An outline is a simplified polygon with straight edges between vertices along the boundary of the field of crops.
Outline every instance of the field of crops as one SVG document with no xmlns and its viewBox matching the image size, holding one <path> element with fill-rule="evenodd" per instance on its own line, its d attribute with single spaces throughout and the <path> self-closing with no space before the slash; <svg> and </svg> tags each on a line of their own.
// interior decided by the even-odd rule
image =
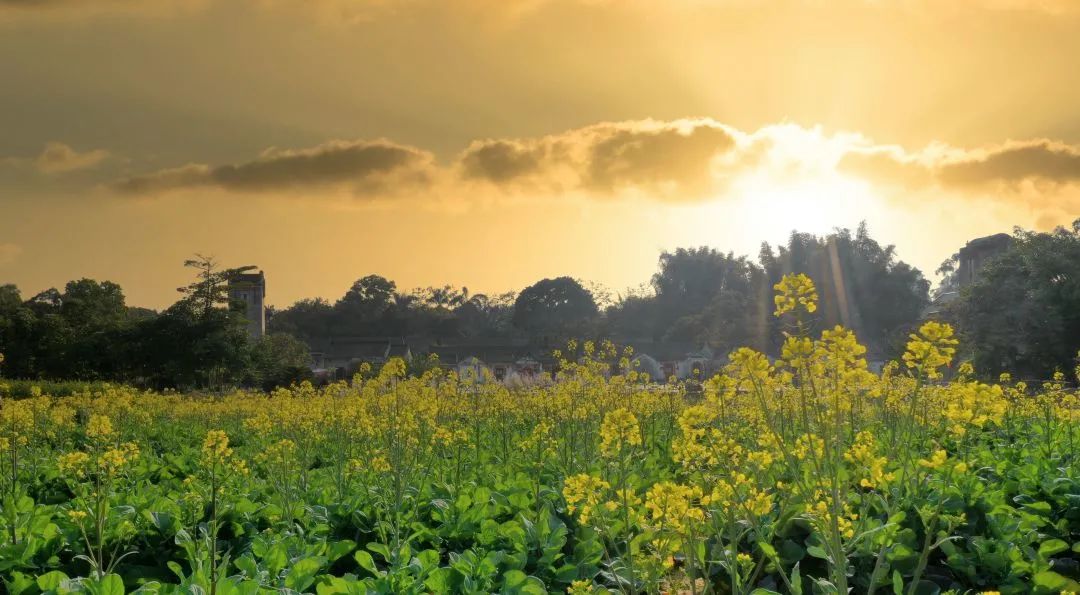
<svg viewBox="0 0 1080 595">
<path fill-rule="evenodd" d="M 1080 400 L 1063 375 L 1041 386 L 976 381 L 970 366 L 953 361 L 956 343 L 948 326 L 928 322 L 913 336 L 902 361 L 871 374 L 855 336 L 839 327 L 812 338 L 800 329 L 815 309 L 815 292 L 806 277 L 789 277 L 778 286 L 777 313 L 791 320 L 791 332 L 777 361 L 747 349 L 734 352 L 724 373 L 695 388 L 650 382 L 628 367 L 629 357 L 609 345 L 569 345 L 556 380 L 524 389 L 433 370 L 418 378 L 405 376 L 403 362 L 393 360 L 377 372 L 328 386 L 211 397 L 144 393 L 122 388 L 57 398 L 5 399 L 0 410 L 0 575 L 7 593 L 189 593 L 231 595 L 265 592 L 368 593 L 930 593 L 945 592 L 1058 593 L 1078 590 L 1080 571 Z"/>
</svg>

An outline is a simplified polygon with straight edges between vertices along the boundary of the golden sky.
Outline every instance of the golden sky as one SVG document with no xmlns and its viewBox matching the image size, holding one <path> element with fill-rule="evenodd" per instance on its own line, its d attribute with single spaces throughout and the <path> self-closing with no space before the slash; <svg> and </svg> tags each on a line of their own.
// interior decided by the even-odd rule
<svg viewBox="0 0 1080 595">
<path fill-rule="evenodd" d="M 404 288 L 451 283 L 479 291 L 517 290 L 545 276 L 569 274 L 619 290 L 648 280 L 661 250 L 702 244 L 755 256 L 761 241 L 782 242 L 792 229 L 819 233 L 867 220 L 872 233 L 933 278 L 933 270 L 968 239 L 1021 226 L 1045 230 L 1080 217 L 1080 2 L 1073 0 L 83 0 L 0 0 L 0 280 L 18 284 L 26 296 L 81 276 L 121 283 L 132 304 L 163 308 L 189 276 L 180 263 L 194 252 L 213 254 L 226 265 L 257 264 L 268 272 L 268 301 L 283 307 L 302 297 L 338 298 L 357 277 L 378 272 Z"/>
</svg>

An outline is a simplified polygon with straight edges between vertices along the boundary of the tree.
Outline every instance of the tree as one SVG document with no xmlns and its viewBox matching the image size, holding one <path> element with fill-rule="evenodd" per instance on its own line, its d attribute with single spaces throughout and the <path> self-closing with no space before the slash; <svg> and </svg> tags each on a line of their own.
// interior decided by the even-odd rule
<svg viewBox="0 0 1080 595">
<path fill-rule="evenodd" d="M 753 322 L 765 314 L 756 307 L 755 297 L 760 290 L 762 271 L 745 257 L 702 247 L 695 249 L 682 249 L 661 254 L 658 273 L 653 276 L 652 283 L 656 293 L 658 323 L 663 327 L 663 339 L 714 343 L 716 347 L 729 350 L 744 345 L 760 346 L 760 341 L 752 341 L 751 332 Z"/>
<path fill-rule="evenodd" d="M 483 294 L 477 294 L 472 296 L 465 302 L 456 308 L 454 314 L 458 322 L 458 327 L 464 335 L 472 337 L 494 337 L 506 335 L 511 329 L 511 323 L 517 294 L 510 292 L 501 294 L 490 296 Z"/>
<path fill-rule="evenodd" d="M 597 315 L 598 309 L 592 295 L 577 281 L 569 277 L 559 277 L 554 279 L 544 279 L 525 289 L 519 294 L 515 302 L 512 320 L 514 326 L 533 334 L 582 334 L 581 325 Z"/>
<path fill-rule="evenodd" d="M 60 315 L 77 331 L 92 331 L 119 325 L 124 321 L 127 310 L 123 293 L 119 285 L 109 281 L 99 282 L 86 278 L 67 283 L 60 301 Z"/>
<path fill-rule="evenodd" d="M 195 312 L 202 316 L 208 316 L 211 310 L 220 305 L 229 305 L 229 282 L 238 276 L 256 269 L 255 265 L 250 265 L 227 269 L 221 269 L 218 263 L 213 257 L 196 254 L 195 258 L 184 261 L 184 267 L 194 268 L 198 271 L 196 280 L 190 284 L 176 290 L 184 295 L 184 299 L 195 305 Z"/>
<path fill-rule="evenodd" d="M 404 304 L 397 306 L 394 299 L 398 296 L 394 282 L 378 275 L 368 275 L 356 281 L 341 299 L 334 304 L 335 316 L 335 326 L 340 333 L 354 335 L 370 335 L 401 334 L 402 326 L 396 316 L 396 312 L 408 308 Z"/>
<path fill-rule="evenodd" d="M 705 247 L 662 252 L 657 272 L 651 279 L 651 291 L 641 290 L 631 291 L 607 312 L 606 321 L 608 330 L 616 339 L 624 341 L 642 340 L 708 344 L 722 352 L 741 346 L 764 347 L 767 330 L 766 312 L 758 299 L 762 291 L 763 271 L 747 258 Z"/>
<path fill-rule="evenodd" d="M 311 360 L 308 345 L 291 335 L 280 333 L 272 333 L 253 343 L 251 347 L 251 366 L 245 384 L 260 387 L 267 391 L 279 386 L 287 386 L 312 377 L 309 365 Z"/>
<path fill-rule="evenodd" d="M 202 304 L 188 300 L 180 300 L 159 316 L 141 323 L 133 339 L 138 346 L 139 358 L 138 372 L 140 380 L 157 388 L 186 388 L 195 387 L 217 389 L 235 385 L 248 376 L 250 353 L 244 319 L 236 313 L 223 308 L 213 308 L 205 312 L 201 311 Z"/>
<path fill-rule="evenodd" d="M 812 278 L 820 296 L 817 328 L 842 325 L 855 331 L 862 342 L 868 346 L 871 357 L 884 358 L 898 355 L 910 330 L 916 325 L 929 302 L 929 283 L 918 269 L 896 259 L 894 246 L 882 246 L 871 237 L 864 222 L 854 234 L 848 229 L 839 229 L 823 237 L 793 231 L 786 246 L 780 246 L 775 253 L 769 245 L 763 245 L 759 259 L 766 275 L 766 284 L 769 289 L 786 273 L 803 273 Z M 772 321 L 772 349 L 776 350 L 781 340 L 783 320 Z"/>
<path fill-rule="evenodd" d="M 334 324 L 334 309 L 329 302 L 321 298 L 299 300 L 290 307 L 274 313 L 269 319 L 268 326 L 270 333 L 282 333 L 289 334 L 309 342 L 314 339 L 329 336 Z"/>
<path fill-rule="evenodd" d="M 1069 229 L 1060 227 L 1048 234 L 1016 229 L 1011 246 L 985 264 L 972 284 L 961 291 L 959 299 L 947 308 L 946 314 L 953 318 L 978 371 L 994 376 L 1002 372 L 1011 372 L 1019 377 L 1034 380 L 1048 380 L 1056 370 L 1070 372 L 1076 364 L 1075 358 L 1080 347 L 1080 219 Z"/>
</svg>

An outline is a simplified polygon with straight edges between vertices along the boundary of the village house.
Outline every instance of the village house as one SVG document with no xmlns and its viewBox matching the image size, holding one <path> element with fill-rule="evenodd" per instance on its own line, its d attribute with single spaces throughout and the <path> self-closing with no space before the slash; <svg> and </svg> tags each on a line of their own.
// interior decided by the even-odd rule
<svg viewBox="0 0 1080 595">
<path fill-rule="evenodd" d="M 393 357 L 399 357 L 407 362 L 412 361 L 413 355 L 410 345 L 404 338 L 392 337 L 331 336 L 311 342 L 312 372 L 321 377 L 346 378 L 352 375 L 365 363 L 376 369 Z"/>
</svg>

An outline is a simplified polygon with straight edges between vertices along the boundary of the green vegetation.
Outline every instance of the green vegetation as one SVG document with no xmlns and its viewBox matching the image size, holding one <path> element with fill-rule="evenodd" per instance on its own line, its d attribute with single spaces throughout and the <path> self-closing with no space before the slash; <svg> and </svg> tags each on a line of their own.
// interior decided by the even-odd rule
<svg viewBox="0 0 1080 595">
<path fill-rule="evenodd" d="M 307 383 L 270 393 L 238 392 L 213 398 L 114 388 L 62 398 L 3 399 L 0 412 L 0 575 L 11 594 L 255 593 L 736 593 L 924 593 L 985 591 L 1056 594 L 1080 589 L 1080 396 L 1060 372 L 1046 385 L 977 381 L 970 363 L 954 364 L 957 343 L 948 324 L 926 323 L 908 341 L 902 357 L 879 374 L 867 370 L 866 349 L 842 326 L 811 334 L 807 323 L 818 310 L 818 292 L 808 277 L 793 274 L 776 285 L 775 316 L 789 329 L 775 363 L 753 349 L 736 349 L 724 371 L 697 390 L 644 378 L 612 344 L 569 344 L 552 381 L 520 389 L 435 368 L 411 378 L 401 360 L 317 390 Z"/>
</svg>

